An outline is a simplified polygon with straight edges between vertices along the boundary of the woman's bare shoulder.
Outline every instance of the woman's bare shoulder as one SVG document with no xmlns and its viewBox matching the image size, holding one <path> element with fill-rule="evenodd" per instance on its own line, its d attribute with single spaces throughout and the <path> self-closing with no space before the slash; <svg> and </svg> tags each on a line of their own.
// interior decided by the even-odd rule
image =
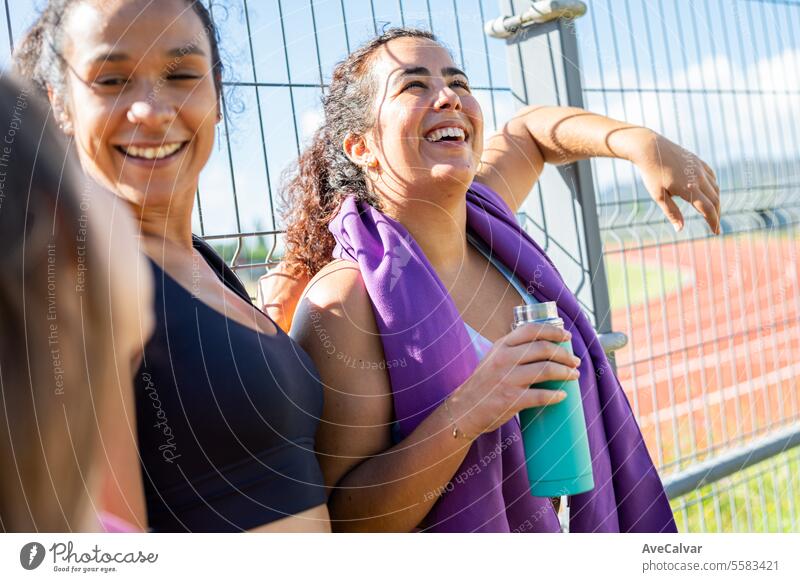
<svg viewBox="0 0 800 582">
<path fill-rule="evenodd" d="M 364 304 L 371 305 L 368 293 L 361 273 L 357 264 L 343 259 L 338 259 L 329 263 L 315 275 L 307 285 L 301 301 L 311 301 L 321 307 L 363 307 Z"/>
<path fill-rule="evenodd" d="M 385 361 L 381 337 L 376 322 L 370 298 L 357 265 L 346 261 L 337 261 L 326 266 L 312 281 L 298 307 L 290 334 L 313 359 L 328 390 L 327 402 L 354 396 L 389 396 L 391 392 L 387 370 L 379 364 Z M 391 402 L 375 399 L 368 411 L 383 418 L 391 415 Z M 350 414 L 364 408 L 364 400 L 354 403 L 348 402 L 340 412 Z"/>
<path fill-rule="evenodd" d="M 370 297 L 357 263 L 345 260 L 334 260 L 323 268 L 309 283 L 298 305 L 292 330 L 296 332 L 298 327 L 307 326 L 311 323 L 323 321 L 331 332 L 339 331 L 344 333 L 370 336 L 374 338 L 378 332 Z"/>
</svg>

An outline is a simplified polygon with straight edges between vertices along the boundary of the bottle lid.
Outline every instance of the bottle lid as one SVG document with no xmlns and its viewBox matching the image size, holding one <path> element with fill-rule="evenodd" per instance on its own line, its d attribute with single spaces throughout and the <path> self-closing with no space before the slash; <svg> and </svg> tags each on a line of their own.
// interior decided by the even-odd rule
<svg viewBox="0 0 800 582">
<path fill-rule="evenodd" d="M 527 323 L 541 322 L 552 319 L 558 319 L 559 316 L 556 302 L 546 302 L 534 304 L 518 306 L 514 308 L 514 319 L 516 324 Z"/>
</svg>

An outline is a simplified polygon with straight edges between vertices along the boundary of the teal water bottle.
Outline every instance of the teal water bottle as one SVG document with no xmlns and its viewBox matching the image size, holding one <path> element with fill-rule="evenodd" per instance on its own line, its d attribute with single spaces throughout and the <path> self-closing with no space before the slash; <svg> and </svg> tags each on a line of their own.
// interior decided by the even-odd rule
<svg viewBox="0 0 800 582">
<path fill-rule="evenodd" d="M 539 389 L 563 390 L 568 396 L 559 403 L 522 410 L 519 414 L 528 475 L 532 495 L 539 497 L 553 497 L 583 493 L 594 488 L 593 474 L 579 381 L 547 381 L 530 386 Z M 562 329 L 565 322 L 559 317 L 555 301 L 516 307 L 514 311 L 514 328 L 530 323 L 554 325 Z M 571 341 L 559 344 L 572 354 Z"/>
</svg>

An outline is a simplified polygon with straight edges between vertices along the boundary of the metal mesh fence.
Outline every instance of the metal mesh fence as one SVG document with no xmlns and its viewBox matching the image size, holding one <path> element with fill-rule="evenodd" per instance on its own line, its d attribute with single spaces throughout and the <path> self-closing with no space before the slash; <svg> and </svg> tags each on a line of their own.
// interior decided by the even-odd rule
<svg viewBox="0 0 800 582">
<path fill-rule="evenodd" d="M 469 72 L 476 94 L 483 105 L 489 127 L 512 112 L 502 46 L 490 46 L 482 32 L 483 20 L 496 14 L 496 3 L 489 0 L 454 0 L 450 1 L 404 0 L 261 2 L 233 0 L 215 5 L 214 16 L 219 22 L 228 63 L 235 63 L 226 79 L 225 124 L 218 149 L 203 177 L 198 194 L 196 220 L 197 230 L 206 238 L 217 243 L 225 255 L 239 270 L 244 279 L 252 282 L 281 256 L 279 188 L 284 168 L 289 167 L 321 120 L 320 100 L 335 64 L 363 41 L 391 26 L 411 26 L 433 30 L 453 52 L 455 60 Z M 236 242 L 231 249 L 220 244 Z"/>
<path fill-rule="evenodd" d="M 730 476 L 720 481 L 698 489 L 674 501 L 673 508 L 679 531 L 720 533 L 725 532 L 751 532 L 756 533 L 797 532 L 800 527 L 800 451 L 795 448 Z"/>
<path fill-rule="evenodd" d="M 722 193 L 723 235 L 711 239 L 700 215 L 683 205 L 687 225 L 683 233 L 675 234 L 628 164 L 604 160 L 593 161 L 600 225 L 610 289 L 613 325 L 630 336 L 629 346 L 617 354 L 618 374 L 627 391 L 654 459 L 667 476 L 733 447 L 749 447 L 760 437 L 799 423 L 800 415 L 800 298 L 798 276 L 798 224 L 800 220 L 800 140 L 800 3 L 771 1 L 665 0 L 654 2 L 595 0 L 578 26 L 585 103 L 588 109 L 649 126 L 700 155 L 716 170 Z M 798 531 L 797 451 L 773 459 L 760 467 L 674 501 L 674 507 L 684 527 L 694 531 Z"/>
<path fill-rule="evenodd" d="M 800 1 L 700 0 L 589 0 L 587 14 L 576 22 L 585 105 L 588 109 L 651 127 L 700 155 L 716 169 L 723 197 L 723 236 L 710 239 L 701 218 L 685 206 L 686 228 L 680 235 L 673 232 L 627 163 L 599 159 L 592 163 L 614 328 L 629 334 L 629 346 L 616 354 L 618 371 L 657 466 L 666 477 L 732 447 L 748 446 L 760 437 L 800 421 L 800 282 L 798 278 L 798 239 L 800 171 Z M 484 111 L 488 134 L 512 115 L 520 100 L 512 94 L 506 45 L 483 35 L 483 22 L 501 15 L 497 0 L 214 0 L 213 11 L 220 28 L 225 66 L 224 118 L 213 155 L 200 180 L 193 229 L 213 243 L 255 293 L 255 282 L 282 254 L 279 186 L 284 173 L 320 122 L 320 101 L 335 63 L 363 41 L 389 26 L 402 25 L 432 29 L 451 49 L 458 64 L 467 71 Z M 796 449 L 673 502 L 682 531 L 797 531 L 800 523 L 800 463 Z M 37 6 L 28 0 L 5 0 L 0 30 L 9 40 L 0 44 L 0 61 L 7 66 L 11 47 L 33 20 Z M 526 225 L 549 252 L 559 252 L 549 235 L 557 226 L 525 216 Z M 527 206 L 539 204 L 546 195 L 537 185 Z M 591 272 L 579 256 L 581 272 Z"/>
<path fill-rule="evenodd" d="M 201 177 L 193 219 L 194 231 L 209 240 L 238 271 L 254 296 L 256 279 L 270 266 L 276 264 L 282 253 L 279 186 L 285 169 L 289 167 L 321 121 L 321 98 L 336 63 L 355 47 L 390 26 L 411 26 L 433 30 L 452 52 L 457 63 L 469 72 L 472 86 L 484 110 L 488 133 L 515 110 L 507 80 L 505 47 L 484 37 L 483 22 L 500 14 L 496 0 L 315 0 L 287 1 L 213 0 L 210 4 L 222 38 L 222 53 L 225 69 L 224 117 L 210 162 Z M 32 22 L 42 3 L 33 4 L 28 0 L 4 0 L 5 15 L 0 30 L 10 41 L 0 48 L 0 64 L 9 64 L 10 48 Z"/>
</svg>

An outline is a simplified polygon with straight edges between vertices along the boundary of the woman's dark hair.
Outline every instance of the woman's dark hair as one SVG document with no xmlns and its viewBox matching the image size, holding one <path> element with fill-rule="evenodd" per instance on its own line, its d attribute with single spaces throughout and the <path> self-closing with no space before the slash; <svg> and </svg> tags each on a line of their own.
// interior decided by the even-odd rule
<svg viewBox="0 0 800 582">
<path fill-rule="evenodd" d="M 96 241 L 93 221 L 87 221 L 87 203 L 80 188 L 82 178 L 77 160 L 69 151 L 46 103 L 37 97 L 35 89 L 18 85 L 6 77 L 0 79 L 0 129 L 6 146 L 0 154 L 2 177 L 0 184 L 0 364 L 0 476 L 0 531 L 71 531 L 80 526 L 86 508 L 87 484 L 101 437 L 98 426 L 112 393 L 111 366 L 114 359 L 109 320 L 108 274 Z"/>
<path fill-rule="evenodd" d="M 351 195 L 375 207 L 380 208 L 378 197 L 368 188 L 364 171 L 347 157 L 343 149 L 343 142 L 348 133 L 363 135 L 374 126 L 374 101 L 378 85 L 371 75 L 372 60 L 379 48 L 398 38 L 418 38 L 438 42 L 435 36 L 427 31 L 410 28 L 392 28 L 361 46 L 335 67 L 328 92 L 323 98 L 324 122 L 314 135 L 311 143 L 302 153 L 293 172 L 289 175 L 282 192 L 287 209 L 284 217 L 287 225 L 285 262 L 294 274 L 314 275 L 331 260 L 335 242 L 327 227 L 346 197 Z"/>
<path fill-rule="evenodd" d="M 14 53 L 14 66 L 19 74 L 30 81 L 42 91 L 46 93 L 49 88 L 58 92 L 64 89 L 67 65 L 63 58 L 64 40 L 64 23 L 71 9 L 79 4 L 98 0 L 49 0 L 45 8 L 28 32 Z M 222 79 L 223 67 L 220 55 L 218 30 L 209 11 L 200 0 L 183 0 L 188 3 L 200 19 L 208 37 L 211 48 L 212 69 L 218 97 L 222 96 Z"/>
</svg>

